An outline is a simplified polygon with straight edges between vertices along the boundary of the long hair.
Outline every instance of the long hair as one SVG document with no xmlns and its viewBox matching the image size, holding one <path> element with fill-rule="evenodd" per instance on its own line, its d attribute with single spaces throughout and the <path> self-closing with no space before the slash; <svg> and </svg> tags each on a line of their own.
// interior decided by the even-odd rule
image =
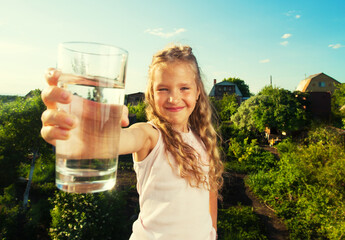
<svg viewBox="0 0 345 240">
<path fill-rule="evenodd" d="M 180 46 L 172 45 L 156 53 L 153 57 L 149 70 L 149 80 L 145 96 L 145 100 L 147 105 L 146 110 L 147 119 L 152 122 L 161 130 L 164 143 L 167 151 L 171 153 L 175 160 L 178 166 L 180 176 L 186 179 L 189 184 L 193 187 L 199 187 L 203 186 L 216 192 L 219 191 L 223 184 L 223 180 L 222 176 L 223 170 L 223 166 L 217 146 L 217 134 L 211 122 L 212 112 L 208 98 L 204 88 L 198 64 L 190 46 Z M 154 101 L 154 92 L 153 88 L 154 76 L 155 71 L 166 65 L 175 62 L 179 62 L 189 64 L 195 72 L 196 79 L 195 79 L 197 87 L 200 92 L 199 99 L 198 99 L 194 110 L 189 118 L 189 126 L 194 133 L 198 135 L 204 144 L 209 158 L 209 172 L 207 177 L 203 171 L 197 157 L 199 154 L 191 147 L 182 140 L 181 134 L 173 129 L 171 125 L 159 112 L 156 108 Z"/>
</svg>

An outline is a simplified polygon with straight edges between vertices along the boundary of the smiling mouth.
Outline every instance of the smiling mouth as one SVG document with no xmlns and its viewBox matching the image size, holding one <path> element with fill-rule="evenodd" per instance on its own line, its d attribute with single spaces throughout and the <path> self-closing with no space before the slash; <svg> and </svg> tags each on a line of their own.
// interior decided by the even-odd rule
<svg viewBox="0 0 345 240">
<path fill-rule="evenodd" d="M 173 112 L 177 112 L 181 111 L 184 107 L 170 107 L 165 109 L 169 110 L 167 111 Z"/>
</svg>

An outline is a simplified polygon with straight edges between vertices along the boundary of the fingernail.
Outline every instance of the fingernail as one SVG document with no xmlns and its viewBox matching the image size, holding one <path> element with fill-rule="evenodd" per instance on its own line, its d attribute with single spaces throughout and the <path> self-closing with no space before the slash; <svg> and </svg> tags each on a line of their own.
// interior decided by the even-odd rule
<svg viewBox="0 0 345 240">
<path fill-rule="evenodd" d="M 55 70 L 52 70 L 48 71 L 48 77 L 50 78 L 54 76 Z"/>
</svg>

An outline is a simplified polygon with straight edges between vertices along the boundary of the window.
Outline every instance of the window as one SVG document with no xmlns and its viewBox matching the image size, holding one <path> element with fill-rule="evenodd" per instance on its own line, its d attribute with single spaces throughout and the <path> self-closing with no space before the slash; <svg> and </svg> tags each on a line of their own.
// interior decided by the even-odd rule
<svg viewBox="0 0 345 240">
<path fill-rule="evenodd" d="M 326 86 L 325 82 L 319 82 L 319 87 L 325 87 Z"/>
</svg>

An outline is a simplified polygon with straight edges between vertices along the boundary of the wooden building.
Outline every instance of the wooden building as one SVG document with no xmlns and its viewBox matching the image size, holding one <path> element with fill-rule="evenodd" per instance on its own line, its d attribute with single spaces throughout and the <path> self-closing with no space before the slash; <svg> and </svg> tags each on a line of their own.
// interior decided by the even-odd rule
<svg viewBox="0 0 345 240">
<path fill-rule="evenodd" d="M 323 73 L 319 73 L 317 74 L 311 75 L 305 79 L 300 82 L 296 89 L 297 91 L 304 92 L 327 92 L 334 93 L 335 88 L 336 90 L 336 84 L 342 84 L 333 78 Z"/>
</svg>

